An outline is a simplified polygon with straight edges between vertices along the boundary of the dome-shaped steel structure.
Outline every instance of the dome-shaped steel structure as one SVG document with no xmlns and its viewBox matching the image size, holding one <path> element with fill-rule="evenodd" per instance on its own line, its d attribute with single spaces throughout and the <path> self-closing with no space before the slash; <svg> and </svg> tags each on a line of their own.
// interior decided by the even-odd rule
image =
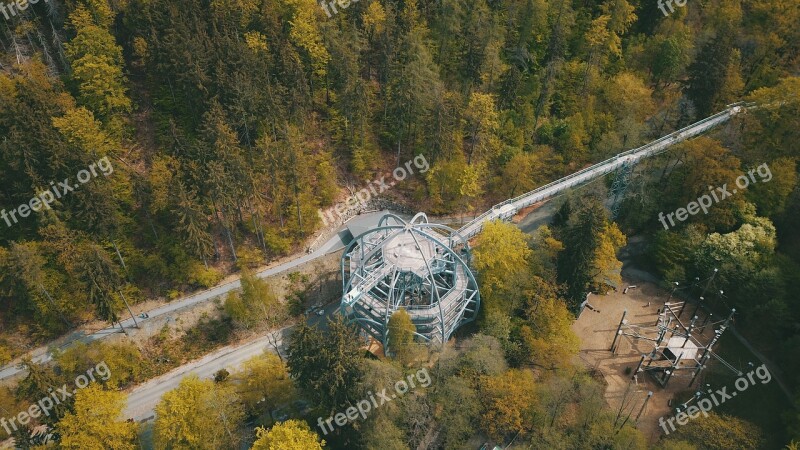
<svg viewBox="0 0 800 450">
<path fill-rule="evenodd" d="M 409 223 L 394 214 L 384 214 L 377 227 L 355 238 L 346 249 L 341 260 L 343 291 L 341 313 L 386 347 L 389 317 L 401 308 L 407 311 L 416 327 L 418 337 L 428 342 L 446 342 L 459 326 L 475 319 L 480 303 L 480 296 L 477 282 L 469 267 L 470 251 L 468 242 L 454 230 L 444 225 L 429 223 L 426 214 L 418 213 Z"/>
</svg>

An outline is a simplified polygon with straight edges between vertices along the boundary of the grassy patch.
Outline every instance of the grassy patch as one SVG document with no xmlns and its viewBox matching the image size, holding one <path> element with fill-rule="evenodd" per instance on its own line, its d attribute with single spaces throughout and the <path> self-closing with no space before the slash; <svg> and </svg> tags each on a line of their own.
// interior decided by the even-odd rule
<svg viewBox="0 0 800 450">
<path fill-rule="evenodd" d="M 176 338 L 171 335 L 171 331 L 168 326 L 164 326 L 160 333 L 150 338 L 148 344 L 142 352 L 145 356 L 143 375 L 137 382 L 143 382 L 168 372 L 192 360 L 205 355 L 234 341 L 234 325 L 229 317 L 221 318 L 203 318 L 193 327 L 186 331 L 186 333 Z"/>
<path fill-rule="evenodd" d="M 204 355 L 211 351 L 223 346 L 227 345 L 233 341 L 234 331 L 234 326 L 232 320 L 227 316 L 222 318 L 206 319 L 201 319 L 198 323 L 184 334 L 181 339 L 184 354 L 191 359 L 195 357 Z"/>
</svg>

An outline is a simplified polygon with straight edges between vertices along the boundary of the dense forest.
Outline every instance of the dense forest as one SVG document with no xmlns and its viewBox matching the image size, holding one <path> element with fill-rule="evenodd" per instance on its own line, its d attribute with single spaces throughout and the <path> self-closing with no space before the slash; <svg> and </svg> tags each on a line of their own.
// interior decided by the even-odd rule
<svg viewBox="0 0 800 450">
<path fill-rule="evenodd" d="M 173 299 L 304 249 L 323 225 L 319 210 L 335 204 L 353 189 L 421 154 L 430 162 L 430 170 L 396 185 L 387 195 L 414 209 L 434 214 L 471 214 L 715 113 L 734 101 L 757 104 L 718 133 L 682 144 L 661 157 L 644 163 L 632 180 L 617 223 L 611 222 L 597 198 L 573 198 L 560 210 L 552 229 L 544 229 L 529 242 L 501 226 L 477 243 L 511 259 L 494 261 L 490 252 L 477 253 L 475 263 L 486 300 L 480 327 L 461 366 L 442 355 L 441 377 L 453 377 L 445 392 L 432 391 L 427 401 L 464 396 L 479 411 L 501 410 L 512 397 L 528 414 L 511 423 L 494 422 L 483 432 L 500 440 L 556 421 L 566 407 L 571 413 L 557 433 L 535 435 L 543 442 L 613 448 L 644 443 L 630 426 L 612 442 L 600 442 L 611 423 L 593 409 L 597 386 L 577 368 L 566 379 L 534 380 L 520 366 L 563 367 L 578 347 L 567 326 L 586 291 L 603 291 L 601 277 L 619 270 L 615 254 L 633 234 L 647 237 L 645 264 L 666 281 L 686 283 L 720 269 L 716 287 L 726 295 L 708 301 L 739 310 L 739 327 L 782 367 L 794 392 L 800 392 L 799 304 L 792 291 L 800 281 L 800 192 L 797 187 L 800 126 L 800 7 L 796 0 L 694 0 L 666 15 L 657 0 L 362 0 L 334 10 L 310 0 L 66 0 L 44 0 L 0 18 L 0 209 L 0 364 L 92 320 L 119 322 L 129 305 L 152 299 Z M 668 231 L 662 228 L 657 214 L 672 211 L 764 164 L 771 178 Z M 354 437 L 338 435 L 333 441 L 374 448 L 370 442 L 423 442 L 428 429 L 419 424 L 385 425 L 403 418 L 391 408 Z M 448 435 L 435 438 L 447 448 L 458 448 L 471 436 L 462 430 L 479 419 L 456 414 L 454 405 L 421 402 L 432 422 L 451 420 Z M 303 390 L 314 390 L 290 359 L 286 368 L 270 360 L 272 372 L 291 371 Z M 539 403 L 513 390 L 528 385 L 553 403 Z M 799 438 L 796 411 L 786 419 L 790 437 Z M 37 212 L 24 210 L 33 197 L 42 199 Z M 481 366 L 469 352 L 495 358 Z M 581 419 L 598 427 L 580 435 Z M 341 401 L 321 398 L 320 405 L 337 408 Z M 372 377 L 397 378 L 374 367 Z M 492 270 L 510 261 L 515 265 L 495 275 Z M 187 390 L 208 390 L 198 381 Z"/>
</svg>

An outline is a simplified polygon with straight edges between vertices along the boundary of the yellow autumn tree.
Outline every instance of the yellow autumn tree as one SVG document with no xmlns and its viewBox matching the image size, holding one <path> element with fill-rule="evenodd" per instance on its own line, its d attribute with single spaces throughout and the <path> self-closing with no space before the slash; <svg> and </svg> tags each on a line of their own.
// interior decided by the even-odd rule
<svg viewBox="0 0 800 450">
<path fill-rule="evenodd" d="M 84 373 L 87 369 L 103 363 L 108 367 L 108 375 L 96 374 L 97 382 L 111 388 L 123 388 L 126 384 L 140 380 L 143 370 L 143 359 L 140 351 L 137 346 L 129 342 L 110 342 L 96 341 L 90 344 L 77 342 L 56 356 L 58 364 L 64 374 L 72 378 L 76 377 Z M 108 379 L 103 379 L 104 375 Z"/>
<path fill-rule="evenodd" d="M 574 318 L 568 309 L 564 301 L 557 297 L 556 289 L 554 285 L 537 276 L 533 276 L 532 282 L 525 292 L 525 316 L 528 322 L 520 328 L 520 333 L 522 348 L 523 361 L 547 368 L 563 366 L 579 351 L 579 340 L 571 328 Z"/>
<path fill-rule="evenodd" d="M 482 376 L 480 382 L 480 391 L 484 409 L 481 422 L 485 432 L 494 440 L 503 441 L 507 435 L 518 433 L 524 434 L 532 425 L 535 385 L 532 373 L 527 370 L 512 369 L 497 376 Z"/>
<path fill-rule="evenodd" d="M 636 20 L 635 7 L 624 0 L 616 0 L 612 2 L 605 2 L 601 7 L 602 14 L 592 21 L 590 26 L 585 35 L 585 39 L 588 47 L 587 66 L 584 78 L 584 87 L 591 68 L 604 65 L 610 57 L 622 57 L 622 41 L 621 37 Z"/>
<path fill-rule="evenodd" d="M 545 184 L 543 170 L 544 168 L 542 152 L 519 152 L 514 155 L 503 168 L 502 176 L 500 177 L 499 182 L 502 192 L 506 197 L 511 198 L 532 190 L 538 186 Z"/>
<path fill-rule="evenodd" d="M 194 374 L 182 380 L 178 388 L 165 394 L 155 409 L 157 417 L 154 426 L 154 439 L 156 448 L 167 448 L 175 450 L 213 450 L 239 448 L 240 438 L 237 430 L 244 417 L 243 409 L 233 387 L 215 383 L 210 380 L 201 380 Z"/>
<path fill-rule="evenodd" d="M 94 24 L 105 29 L 109 29 L 113 22 L 114 18 L 114 13 L 110 6 L 109 2 L 102 0 L 84 0 L 77 3 L 74 10 L 70 15 L 69 20 L 70 25 L 76 28 L 90 24 Z"/>
<path fill-rule="evenodd" d="M 485 174 L 486 165 L 482 163 L 468 165 L 464 154 L 459 151 L 454 154 L 436 161 L 426 175 L 429 196 L 434 212 L 447 213 L 455 211 L 467 212 L 472 208 L 474 200 L 483 193 L 481 182 Z"/>
<path fill-rule="evenodd" d="M 291 400 L 295 393 L 295 389 L 285 364 L 275 353 L 266 352 L 244 362 L 241 370 L 232 377 L 241 399 L 249 410 L 254 412 L 258 409 L 271 409 Z"/>
<path fill-rule="evenodd" d="M 387 18 L 385 9 L 380 2 L 371 2 L 363 14 L 362 18 L 364 25 L 370 36 L 374 36 L 376 34 L 381 34 L 384 32 Z"/>
<path fill-rule="evenodd" d="M 502 147 L 497 133 L 499 128 L 499 114 L 497 110 L 494 97 L 490 94 L 486 94 L 478 92 L 472 92 L 468 106 L 464 113 L 466 132 L 469 138 L 468 151 L 468 164 L 471 165 L 475 162 L 491 159 L 497 155 Z"/>
<path fill-rule="evenodd" d="M 89 156 L 94 159 L 113 154 L 120 148 L 120 144 L 110 137 L 103 130 L 102 124 L 97 120 L 92 112 L 83 107 L 78 107 L 67 111 L 62 117 L 54 117 L 52 120 L 53 125 L 60 133 L 64 138 L 64 140 L 76 148 L 82 150 Z"/>
<path fill-rule="evenodd" d="M 625 245 L 627 240 L 625 236 L 614 222 L 609 222 L 605 227 L 598 237 L 598 244 L 595 250 L 592 266 L 594 272 L 593 279 L 593 283 L 597 290 L 601 293 L 607 292 L 610 286 L 619 286 L 621 283 L 621 274 L 622 262 L 618 260 L 616 256 L 618 251 Z"/>
<path fill-rule="evenodd" d="M 285 304 L 281 302 L 269 284 L 248 270 L 244 270 L 241 277 L 242 291 L 229 293 L 224 304 L 225 311 L 236 323 L 244 328 L 249 329 L 263 323 L 269 324 L 271 328 L 275 328 L 287 318 L 288 312 Z"/>
<path fill-rule="evenodd" d="M 67 450 L 133 450 L 139 448 L 136 442 L 137 424 L 122 420 L 122 414 L 126 399 L 125 393 L 104 390 L 100 385 L 92 383 L 88 388 L 77 391 L 75 395 L 74 413 L 68 413 L 57 423 L 57 429 L 61 436 L 60 448 Z"/>
<path fill-rule="evenodd" d="M 325 444 L 325 440 L 320 440 L 317 434 L 312 431 L 306 423 L 298 420 L 288 420 L 284 422 L 276 424 L 269 430 L 260 427 L 256 429 L 258 439 L 254 444 L 251 450 L 322 450 Z"/>
<path fill-rule="evenodd" d="M 487 298 L 491 298 L 492 294 L 509 288 L 509 280 L 513 280 L 515 275 L 527 270 L 529 257 L 533 254 L 527 243 L 528 237 L 514 225 L 500 221 L 485 223 L 482 233 L 476 240 L 476 247 L 474 253 L 474 267 L 478 271 L 481 282 L 482 295 Z"/>
<path fill-rule="evenodd" d="M 328 63 L 331 57 L 323 41 L 321 31 L 319 27 L 320 22 L 319 17 L 322 13 L 321 8 L 312 0 L 283 0 L 284 4 L 290 8 L 291 12 L 290 25 L 291 25 L 290 36 L 292 43 L 306 52 L 311 62 L 314 75 L 322 79 L 326 76 Z"/>
<path fill-rule="evenodd" d="M 413 359 L 415 347 L 414 344 L 414 335 L 416 328 L 412 321 L 410 316 L 406 311 L 402 309 L 392 314 L 388 323 L 388 336 L 389 348 L 403 364 L 407 364 Z"/>
<path fill-rule="evenodd" d="M 0 365 L 4 365 L 11 361 L 12 357 L 11 352 L 5 345 L 4 343 L 0 343 Z"/>
<path fill-rule="evenodd" d="M 670 440 L 680 440 L 688 442 L 703 442 L 703 447 L 712 450 L 740 450 L 758 448 L 763 448 L 763 430 L 753 423 L 728 415 L 711 412 L 706 416 L 700 416 L 686 425 L 678 428 L 677 432 L 670 435 Z"/>
<path fill-rule="evenodd" d="M 95 14 L 96 19 L 83 7 L 79 6 L 68 18 L 76 30 L 76 35 L 65 47 L 65 53 L 73 69 L 72 78 L 78 85 L 78 102 L 89 109 L 108 125 L 113 116 L 131 111 L 132 103 L 127 94 L 127 79 L 123 71 L 124 63 L 122 49 L 105 26 L 108 18 Z M 120 131 L 114 126 L 113 130 Z M 95 24 L 97 19 L 101 23 Z"/>
</svg>

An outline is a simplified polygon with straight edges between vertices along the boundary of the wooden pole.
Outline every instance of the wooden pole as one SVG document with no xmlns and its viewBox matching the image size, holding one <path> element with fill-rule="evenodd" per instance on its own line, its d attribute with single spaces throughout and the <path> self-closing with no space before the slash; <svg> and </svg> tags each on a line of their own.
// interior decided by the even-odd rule
<svg viewBox="0 0 800 450">
<path fill-rule="evenodd" d="M 631 377 L 632 380 L 638 373 L 641 369 L 643 363 L 646 357 L 646 354 L 642 354 L 642 355 L 636 369 L 633 373 Z"/>
<path fill-rule="evenodd" d="M 127 310 L 128 310 L 131 317 L 132 318 L 136 328 L 140 328 L 134 316 L 126 299 L 122 291 L 118 291 L 126 306 Z"/>
<path fill-rule="evenodd" d="M 610 350 L 614 353 L 615 353 L 615 346 L 619 337 L 621 333 L 621 328 L 624 323 L 625 323 L 625 319 L 627 314 L 627 309 L 625 309 L 622 316 L 613 340 L 612 343 Z"/>
<path fill-rule="evenodd" d="M 704 332 L 706 326 L 710 320 L 713 315 L 714 314 L 709 312 L 706 316 L 701 327 L 700 328 L 699 333 L 702 335 Z"/>
<path fill-rule="evenodd" d="M 653 395 L 653 391 L 649 391 L 647 397 L 643 403 L 643 404 L 639 412 L 636 417 L 635 421 L 638 425 L 638 422 L 646 406 Z"/>
<path fill-rule="evenodd" d="M 685 335 L 685 340 L 681 348 L 685 348 L 686 345 L 691 337 L 691 335 L 696 319 L 697 321 L 697 316 L 693 316 L 693 317 L 687 330 L 686 337 Z"/>
<path fill-rule="evenodd" d="M 681 352 L 679 356 L 673 364 L 672 363 L 671 369 L 667 375 L 667 376 L 664 381 L 663 386 L 666 387 L 669 381 L 674 374 L 675 371 L 685 352 Z"/>
<path fill-rule="evenodd" d="M 703 357 L 701 357 L 697 366 L 693 374 L 689 384 L 688 387 L 691 387 L 694 383 L 699 374 L 704 368 L 706 363 L 710 357 L 711 356 L 707 355 L 707 351 L 705 351 Z"/>
</svg>

